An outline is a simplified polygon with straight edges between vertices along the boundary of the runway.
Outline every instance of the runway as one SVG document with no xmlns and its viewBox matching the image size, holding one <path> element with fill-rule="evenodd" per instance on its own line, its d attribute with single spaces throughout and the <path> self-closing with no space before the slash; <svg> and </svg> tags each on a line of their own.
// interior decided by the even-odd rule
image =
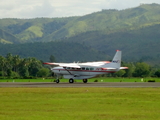
<svg viewBox="0 0 160 120">
<path fill-rule="evenodd" d="M 160 87 L 160 82 L 100 82 L 84 83 L 78 83 L 80 82 L 74 83 L 63 83 L 63 82 L 56 84 L 58 83 L 48 82 L 12 82 L 14 83 L 10 82 L 1 82 L 0 84 L 0 88 L 9 87 L 7 88 L 12 87 L 16 88 L 19 87 L 36 88 L 54 87 L 64 87 L 62 88 L 75 87 L 73 88 L 78 87 L 105 87 L 122 88 L 140 88 L 153 87 L 155 88 Z"/>
</svg>

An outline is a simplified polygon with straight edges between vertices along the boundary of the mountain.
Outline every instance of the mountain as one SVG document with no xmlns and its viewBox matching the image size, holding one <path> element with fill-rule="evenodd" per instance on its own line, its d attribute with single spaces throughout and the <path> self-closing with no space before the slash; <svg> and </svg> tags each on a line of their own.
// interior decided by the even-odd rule
<svg viewBox="0 0 160 120">
<path fill-rule="evenodd" d="M 135 30 L 143 27 L 143 28 L 157 24 L 160 24 L 160 5 L 158 4 L 143 4 L 137 7 L 123 10 L 104 10 L 87 15 L 83 16 L 72 17 L 60 18 L 46 18 L 24 19 L 10 19 L 8 18 L 4 19 L 0 19 L 0 28 L 5 31 L 13 35 L 19 39 L 19 43 L 34 42 L 38 42 L 42 41 L 46 42 L 56 40 L 72 37 L 79 34 L 88 32 L 93 31 L 100 31 L 104 34 L 108 34 L 121 31 L 131 30 Z"/>
<path fill-rule="evenodd" d="M 48 42 L 44 43 L 40 42 L 35 42 L 37 43 L 16 44 L 0 44 L 1 52 L 0 50 L 0 55 L 5 56 L 9 53 L 10 53 L 13 55 L 18 55 L 23 58 L 32 57 L 34 57 L 45 62 L 49 62 L 49 59 L 52 54 L 55 58 L 57 62 L 71 62 L 93 61 L 98 61 L 100 60 L 105 61 L 111 58 L 111 57 L 106 54 L 103 53 L 96 50 L 80 44 L 79 43 L 63 42 Z"/>
<path fill-rule="evenodd" d="M 14 44 L 15 42 L 15 44 L 20 42 L 20 40 L 13 35 L 1 29 L 0 30 L 0 43 L 7 44 Z"/>
<path fill-rule="evenodd" d="M 89 15 L 78 17 L 64 26 L 64 27 L 54 32 L 50 35 L 47 37 L 42 40 L 44 41 L 58 39 L 64 37 L 70 37 L 83 33 L 91 31 L 100 31 L 104 34 L 108 34 L 121 31 L 134 30 L 144 27 L 151 26 L 156 24 L 160 24 L 160 5 L 156 4 L 145 4 L 138 7 L 124 10 L 119 11 L 117 10 L 103 10 L 99 12 L 93 13 Z"/>
<path fill-rule="evenodd" d="M 160 24 L 157 24 L 157 25 L 145 27 L 146 28 L 142 28 L 135 30 L 121 31 L 108 34 L 103 34 L 100 32 L 99 31 L 84 33 L 78 35 L 67 39 L 65 41 L 73 42 L 76 39 L 77 42 L 91 47 L 100 51 L 102 51 L 107 54 L 110 55 L 114 54 L 114 50 L 118 49 L 123 51 L 123 59 L 125 59 L 125 61 L 137 61 L 141 59 L 141 60 L 145 61 L 152 62 L 156 60 L 159 61 L 160 55 L 159 50 L 160 52 L 159 44 L 160 46 Z"/>
<path fill-rule="evenodd" d="M 160 54 L 159 55 L 160 47 L 159 49 L 160 41 L 160 4 L 142 4 L 140 6 L 123 10 L 114 10 L 110 9 L 108 10 L 104 10 L 87 15 L 83 16 L 70 17 L 58 18 L 46 18 L 24 19 L 0 19 L 0 42 L 5 44 L 10 43 L 10 47 L 15 46 L 14 49 L 19 48 L 19 51 L 21 51 L 19 46 L 26 46 L 31 48 L 23 54 L 29 54 L 26 56 L 35 56 L 39 54 L 36 49 L 40 50 L 47 48 L 47 46 L 39 48 L 38 47 L 42 45 L 32 47 L 32 43 L 39 44 L 47 44 L 47 42 L 56 41 L 51 44 L 53 45 L 58 43 L 55 42 L 63 42 L 60 44 L 67 44 L 69 41 L 70 49 L 64 59 L 58 58 L 58 60 L 67 61 L 67 57 L 71 58 L 76 56 L 76 54 L 81 52 L 83 47 L 89 51 L 94 49 L 96 51 L 100 51 L 100 55 L 104 55 L 112 56 L 117 48 L 118 49 L 122 50 L 125 61 L 139 61 L 139 60 L 148 62 L 152 64 L 156 63 L 160 64 L 159 60 Z M 58 56 L 59 52 L 61 51 L 65 52 L 60 48 L 64 48 L 59 45 L 55 48 L 59 51 L 50 50 L 53 52 L 48 54 Z M 13 52 L 10 48 L 6 52 Z M 29 51 L 36 51 L 33 55 Z M 94 54 L 96 57 L 96 53 L 91 53 L 87 55 Z M 83 60 L 83 55 L 81 55 L 80 59 Z M 44 55 L 46 57 L 41 57 L 46 60 L 47 56 Z M 79 49 L 75 49 L 76 45 Z M 89 59 L 87 57 L 84 61 Z M 84 50 L 83 52 L 87 54 Z M 29 43 L 31 46 L 28 46 Z M 14 53 L 21 54 L 16 52 Z M 77 45 L 74 44 L 81 44 Z"/>
</svg>

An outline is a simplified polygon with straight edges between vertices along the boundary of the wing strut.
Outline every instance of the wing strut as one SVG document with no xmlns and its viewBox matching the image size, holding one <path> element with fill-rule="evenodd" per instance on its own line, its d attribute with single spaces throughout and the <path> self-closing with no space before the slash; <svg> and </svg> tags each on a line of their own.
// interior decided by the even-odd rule
<svg viewBox="0 0 160 120">
<path fill-rule="evenodd" d="M 70 74 L 72 73 L 64 67 L 63 68 L 67 71 L 69 71 L 67 72 L 71 75 L 72 75 L 74 74 Z"/>
</svg>

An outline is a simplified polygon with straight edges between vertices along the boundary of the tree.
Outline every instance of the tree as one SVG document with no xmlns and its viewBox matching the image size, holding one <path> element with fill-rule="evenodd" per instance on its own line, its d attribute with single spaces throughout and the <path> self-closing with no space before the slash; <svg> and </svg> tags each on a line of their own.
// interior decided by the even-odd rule
<svg viewBox="0 0 160 120">
<path fill-rule="evenodd" d="M 6 59 L 4 57 L 0 56 L 0 66 L 1 76 L 4 76 L 5 70 Z"/>
<path fill-rule="evenodd" d="M 160 70 L 157 70 L 155 73 L 156 76 L 159 77 L 160 77 Z"/>
<path fill-rule="evenodd" d="M 20 59 L 19 55 L 15 55 L 14 57 L 13 55 L 13 70 L 14 72 L 18 72 L 19 67 L 18 66 L 20 63 L 21 62 Z"/>
<path fill-rule="evenodd" d="M 29 67 L 25 66 L 20 69 L 20 74 L 21 76 L 26 78 L 29 77 L 29 73 L 28 68 Z"/>
<path fill-rule="evenodd" d="M 113 74 L 113 75 L 117 77 L 121 77 L 126 73 L 125 70 L 119 70 L 119 71 Z"/>
<path fill-rule="evenodd" d="M 29 70 L 28 68 L 30 76 L 37 76 L 37 73 L 42 67 L 43 69 L 42 65 L 41 61 L 40 61 L 35 58 L 29 58 Z"/>
<path fill-rule="evenodd" d="M 50 62 L 56 62 L 55 58 L 52 54 L 50 57 Z"/>
<path fill-rule="evenodd" d="M 124 71 L 126 71 L 126 73 L 124 75 L 124 77 L 132 77 L 135 69 L 135 65 L 132 63 L 129 63 L 122 65 L 128 67 L 128 69 Z"/>
<path fill-rule="evenodd" d="M 50 71 L 48 68 L 43 68 L 39 70 L 37 74 L 38 77 L 47 77 L 49 75 Z"/>
<path fill-rule="evenodd" d="M 27 63 L 26 65 L 27 59 L 26 58 L 19 60 L 21 61 L 18 66 L 19 66 L 19 71 L 18 72 L 21 77 L 23 77 L 25 74 L 26 70 L 28 70 L 28 68 Z"/>
<path fill-rule="evenodd" d="M 137 63 L 135 67 L 136 67 L 134 73 L 133 72 L 134 77 L 145 77 L 150 76 L 150 66 L 147 64 L 143 62 L 141 63 Z"/>
<path fill-rule="evenodd" d="M 12 70 L 11 69 L 7 69 L 7 76 L 10 78 L 12 75 Z"/>
</svg>

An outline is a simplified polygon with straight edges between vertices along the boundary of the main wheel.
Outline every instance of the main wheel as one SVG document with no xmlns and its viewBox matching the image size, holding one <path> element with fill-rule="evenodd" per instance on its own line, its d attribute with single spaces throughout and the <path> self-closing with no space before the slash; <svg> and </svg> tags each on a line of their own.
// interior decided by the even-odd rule
<svg viewBox="0 0 160 120">
<path fill-rule="evenodd" d="M 58 79 L 57 78 L 56 83 L 59 83 L 61 81 Z"/>
<path fill-rule="evenodd" d="M 86 83 L 89 81 L 87 79 L 83 79 L 83 82 Z"/>
<path fill-rule="evenodd" d="M 71 79 L 69 79 L 69 83 L 74 83 L 74 81 L 71 77 Z"/>
</svg>

